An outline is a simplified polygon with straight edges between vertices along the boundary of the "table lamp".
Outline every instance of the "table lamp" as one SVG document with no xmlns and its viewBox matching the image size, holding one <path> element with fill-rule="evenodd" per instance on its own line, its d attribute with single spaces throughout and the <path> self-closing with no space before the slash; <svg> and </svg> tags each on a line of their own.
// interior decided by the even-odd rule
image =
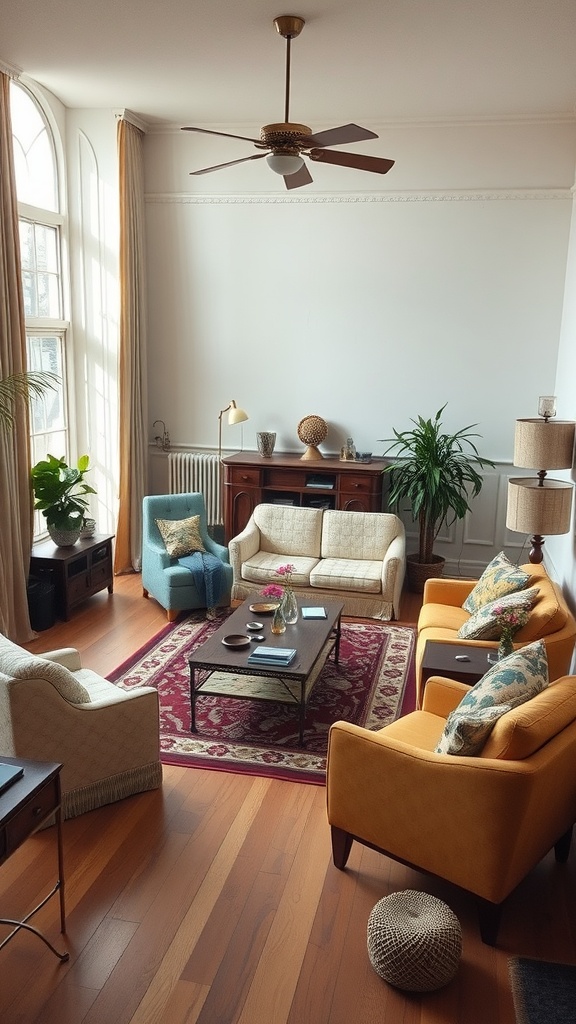
<svg viewBox="0 0 576 1024">
<path fill-rule="evenodd" d="M 556 419 L 556 401 L 554 396 L 540 396 L 538 410 L 541 418 L 516 420 L 514 458 L 514 466 L 538 470 L 536 477 L 510 478 L 508 485 L 508 498 L 506 527 L 514 531 L 532 534 L 529 561 L 537 564 L 543 561 L 544 535 L 561 535 L 570 530 L 573 484 L 568 481 L 547 478 L 548 469 L 572 469 L 576 422 Z"/>
</svg>

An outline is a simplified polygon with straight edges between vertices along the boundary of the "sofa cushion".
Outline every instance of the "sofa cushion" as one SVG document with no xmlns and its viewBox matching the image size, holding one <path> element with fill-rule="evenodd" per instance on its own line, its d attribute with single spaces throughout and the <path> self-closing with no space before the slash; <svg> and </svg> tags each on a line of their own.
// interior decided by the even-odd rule
<svg viewBox="0 0 576 1024">
<path fill-rule="evenodd" d="M 9 678 L 22 680 L 35 679 L 44 679 L 51 683 L 65 699 L 74 704 L 90 702 L 90 694 L 69 669 L 57 663 L 29 653 L 3 636 L 0 636 L 0 672 Z"/>
<path fill-rule="evenodd" d="M 538 597 L 532 610 L 527 624 L 516 634 L 515 641 L 525 643 L 557 632 L 565 627 L 567 620 L 566 610 L 561 606 L 556 587 L 548 577 L 533 577 L 533 581 L 539 591 Z"/>
<path fill-rule="evenodd" d="M 510 561 L 504 552 L 500 552 L 488 565 L 482 574 L 479 580 L 463 603 L 463 608 L 472 615 L 480 608 L 500 597 L 526 588 L 530 581 L 530 574 Z"/>
<path fill-rule="evenodd" d="M 523 591 L 508 594 L 498 598 L 494 601 L 480 607 L 460 628 L 457 635 L 461 639 L 472 639 L 495 640 L 500 638 L 502 630 L 499 620 L 500 609 L 504 608 L 508 611 L 528 611 L 532 609 L 537 599 L 539 591 L 534 587 Z"/>
<path fill-rule="evenodd" d="M 339 557 L 341 558 L 322 558 L 312 569 L 310 573 L 310 583 L 313 587 L 362 593 L 381 594 L 382 561 L 357 560 Z"/>
<path fill-rule="evenodd" d="M 197 551 L 206 552 L 200 533 L 200 516 L 196 515 L 182 520 L 174 520 L 154 519 L 164 542 L 167 551 L 170 556 L 175 558 L 182 557 Z"/>
<path fill-rule="evenodd" d="M 521 760 L 531 755 L 576 719 L 576 682 L 573 677 L 566 677 L 551 684 L 540 693 L 527 702 L 509 712 L 496 722 L 481 753 L 483 757 L 511 760 Z"/>
<path fill-rule="evenodd" d="M 418 630 L 419 634 L 428 629 L 437 629 L 448 630 L 452 635 L 452 639 L 456 639 L 455 635 L 463 624 L 469 620 L 470 616 L 459 606 L 445 605 L 433 603 L 423 604 L 418 619 Z"/>
<path fill-rule="evenodd" d="M 282 556 L 276 564 L 279 565 L 286 561 L 295 562 L 295 556 L 303 556 L 316 559 L 320 557 L 322 522 L 322 510 L 318 509 L 266 504 L 260 504 L 254 509 L 253 519 L 260 532 L 260 547 L 262 551 Z"/>
<path fill-rule="evenodd" d="M 241 573 L 244 580 L 264 585 L 270 583 L 282 584 L 282 578 L 276 574 L 276 569 L 288 560 L 287 555 L 272 554 L 263 550 L 259 550 L 242 563 Z M 292 575 L 292 583 L 295 587 L 309 585 L 311 572 L 318 560 L 317 558 L 298 556 L 290 554 L 289 561 L 295 566 Z"/>
<path fill-rule="evenodd" d="M 368 560 L 382 562 L 392 542 L 398 534 L 398 519 L 395 515 L 384 513 L 371 513 L 365 512 L 360 516 L 354 511 L 326 510 L 323 517 L 321 551 L 321 558 Z"/>
<path fill-rule="evenodd" d="M 490 669 L 470 690 L 455 709 L 448 716 L 444 730 L 436 749 L 438 753 L 466 756 L 474 756 L 481 751 L 496 721 L 504 714 L 533 697 L 548 686 L 548 670 L 545 645 L 543 641 L 538 641 L 508 655 Z"/>
</svg>

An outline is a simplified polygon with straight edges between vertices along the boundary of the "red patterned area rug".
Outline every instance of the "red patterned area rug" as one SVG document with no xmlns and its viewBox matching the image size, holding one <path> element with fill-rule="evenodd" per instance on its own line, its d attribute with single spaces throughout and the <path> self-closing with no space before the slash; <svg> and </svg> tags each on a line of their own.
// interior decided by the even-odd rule
<svg viewBox="0 0 576 1024">
<path fill-rule="evenodd" d="M 376 730 L 414 708 L 415 693 L 414 670 L 415 630 L 410 627 L 378 622 L 343 622 L 339 666 L 329 657 L 319 675 L 307 705 L 303 748 L 298 747 L 298 707 L 276 703 L 205 696 L 196 701 L 197 733 L 190 733 L 189 656 L 225 619 L 225 615 L 209 623 L 197 613 L 165 629 L 108 677 L 126 690 L 147 684 L 158 688 L 160 703 L 161 758 L 164 763 L 245 773 L 324 785 L 328 731 L 332 722 L 342 719 Z"/>
</svg>

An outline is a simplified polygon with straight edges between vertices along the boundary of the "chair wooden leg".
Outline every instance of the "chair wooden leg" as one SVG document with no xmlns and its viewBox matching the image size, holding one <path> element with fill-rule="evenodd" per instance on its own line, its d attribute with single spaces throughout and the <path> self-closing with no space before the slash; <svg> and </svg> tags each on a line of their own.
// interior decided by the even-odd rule
<svg viewBox="0 0 576 1024">
<path fill-rule="evenodd" d="M 555 858 L 558 863 L 566 863 L 568 858 L 571 845 L 573 826 L 570 827 L 559 839 L 554 846 L 555 854 Z"/>
<path fill-rule="evenodd" d="M 334 865 L 341 870 L 345 868 L 350 852 L 352 846 L 353 838 L 348 832 L 331 825 L 332 851 Z"/>
<path fill-rule="evenodd" d="M 167 618 L 170 623 L 175 621 L 178 616 L 179 612 L 177 609 L 167 609 Z"/>
<path fill-rule="evenodd" d="M 483 899 L 478 899 L 478 909 L 480 930 L 482 941 L 489 946 L 495 946 L 497 939 L 501 916 L 502 904 L 495 904 Z"/>
</svg>

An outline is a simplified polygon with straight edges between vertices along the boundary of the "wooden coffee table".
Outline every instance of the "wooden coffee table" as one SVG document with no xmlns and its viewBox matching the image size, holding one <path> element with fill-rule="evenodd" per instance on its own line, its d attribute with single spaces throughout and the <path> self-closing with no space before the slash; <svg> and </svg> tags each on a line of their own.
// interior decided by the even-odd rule
<svg viewBox="0 0 576 1024">
<path fill-rule="evenodd" d="M 200 696 L 221 696 L 246 700 L 271 701 L 297 706 L 299 711 L 299 745 L 303 747 L 306 705 L 315 683 L 329 655 L 333 652 L 335 663 L 338 664 L 343 602 L 328 600 L 314 602 L 308 599 L 298 599 L 298 608 L 318 605 L 326 610 L 326 619 L 303 619 L 300 614 L 297 623 L 287 626 L 285 634 L 275 635 L 271 632 L 272 616 L 252 613 L 248 608 L 256 599 L 252 597 L 245 600 L 215 633 L 189 657 L 191 714 L 191 731 L 196 732 L 196 702 Z M 255 619 L 263 623 L 262 633 L 265 638 L 261 643 L 271 647 L 296 649 L 297 655 L 289 666 L 248 666 L 248 657 L 257 644 L 253 642 L 241 649 L 232 649 L 223 645 L 222 639 L 231 634 L 249 634 L 245 625 Z M 247 680 L 211 681 L 211 677 L 215 672 L 244 676 Z M 250 677 L 258 677 L 259 683 L 256 687 L 250 683 Z"/>
</svg>

